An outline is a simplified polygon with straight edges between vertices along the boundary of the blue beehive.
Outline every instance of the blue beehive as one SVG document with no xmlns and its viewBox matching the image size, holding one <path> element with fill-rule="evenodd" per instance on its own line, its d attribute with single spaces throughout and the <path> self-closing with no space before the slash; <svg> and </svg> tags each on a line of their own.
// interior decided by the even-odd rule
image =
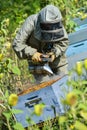
<svg viewBox="0 0 87 130">
<path fill-rule="evenodd" d="M 76 31 L 72 33 L 71 33 L 68 35 L 70 43 L 70 44 L 74 44 L 79 42 L 87 40 L 87 19 L 82 20 L 78 18 L 75 18 L 74 20 L 76 24 L 77 22 L 77 27 L 75 29 Z"/>
<path fill-rule="evenodd" d="M 57 82 L 53 84 L 52 85 L 39 90 L 25 95 L 19 96 L 19 100 L 17 105 L 13 108 L 18 109 L 20 109 L 24 112 L 20 114 L 17 114 L 15 115 L 18 122 L 19 122 L 25 127 L 27 127 L 29 125 L 26 120 L 26 117 L 30 117 L 30 116 L 34 109 L 34 105 L 39 103 L 43 103 L 47 106 L 44 109 L 44 110 L 41 116 L 37 116 L 35 115 L 30 118 L 35 122 L 33 123 L 37 124 L 43 122 L 49 118 L 50 119 L 55 118 L 55 115 L 53 109 L 50 107 L 53 106 L 55 107 L 55 110 L 57 115 L 64 114 L 65 110 L 64 111 L 64 107 L 61 102 L 61 99 L 64 99 L 67 91 L 69 91 L 68 87 L 66 86 L 67 76 L 64 77 Z"/>
<path fill-rule="evenodd" d="M 87 40 L 83 41 L 76 43 L 70 45 L 66 52 L 66 54 L 68 61 L 69 65 L 68 63 L 68 69 L 71 70 L 74 66 L 77 61 L 82 61 L 87 58 Z"/>
<path fill-rule="evenodd" d="M 82 61 L 87 58 L 87 19 L 83 20 L 81 20 L 78 18 L 77 17 L 74 21 L 78 24 L 78 27 L 76 27 L 76 32 L 74 32 L 70 34 L 69 33 L 69 38 L 70 44 L 66 52 L 66 54 L 68 61 L 69 64 L 68 69 L 71 70 L 74 66 L 77 61 Z"/>
</svg>

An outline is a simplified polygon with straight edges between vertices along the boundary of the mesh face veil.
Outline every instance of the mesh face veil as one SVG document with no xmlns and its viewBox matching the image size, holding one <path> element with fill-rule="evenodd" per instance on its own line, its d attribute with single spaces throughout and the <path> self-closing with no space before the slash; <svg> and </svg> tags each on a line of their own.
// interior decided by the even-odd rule
<svg viewBox="0 0 87 130">
<path fill-rule="evenodd" d="M 58 22 L 48 23 L 49 22 L 45 23 L 46 22 L 40 23 L 40 24 L 41 29 L 44 30 L 48 30 L 46 31 L 50 30 L 48 31 L 52 30 L 56 30 L 62 28 L 62 23 L 59 21 L 60 22 L 56 21 Z"/>
<path fill-rule="evenodd" d="M 64 38 L 65 33 L 64 32 L 64 28 L 62 22 L 62 16 L 60 10 L 56 7 L 52 5 L 48 5 L 42 9 L 38 14 L 37 20 L 35 22 L 35 27 L 34 34 L 37 39 L 47 43 L 48 42 L 53 42 L 58 41 Z"/>
<path fill-rule="evenodd" d="M 64 30 L 63 32 L 62 22 L 60 21 L 56 21 L 58 22 L 54 22 L 48 23 L 49 22 L 45 23 L 40 23 L 41 33 L 41 40 L 45 42 L 53 42 L 61 40 L 64 36 Z"/>
</svg>

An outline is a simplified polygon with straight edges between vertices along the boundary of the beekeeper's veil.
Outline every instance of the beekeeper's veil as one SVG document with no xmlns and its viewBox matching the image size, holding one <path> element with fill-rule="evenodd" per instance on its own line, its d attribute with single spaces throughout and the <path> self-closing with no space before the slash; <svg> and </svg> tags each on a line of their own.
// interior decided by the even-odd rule
<svg viewBox="0 0 87 130">
<path fill-rule="evenodd" d="M 52 5 L 48 5 L 45 7 L 39 12 L 38 17 L 35 23 L 35 27 L 34 34 L 37 39 L 45 42 L 53 42 L 58 41 L 64 38 L 65 37 L 67 37 L 67 35 L 62 23 L 62 16 L 60 10 L 56 7 Z"/>
</svg>

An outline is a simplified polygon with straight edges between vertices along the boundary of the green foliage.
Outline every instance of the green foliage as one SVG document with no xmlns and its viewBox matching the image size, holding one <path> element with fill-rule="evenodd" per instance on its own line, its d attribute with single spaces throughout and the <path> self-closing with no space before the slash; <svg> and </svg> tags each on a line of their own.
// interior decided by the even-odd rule
<svg viewBox="0 0 87 130">
<path fill-rule="evenodd" d="M 12 55 L 10 55 L 11 51 L 12 51 L 11 48 L 12 50 L 11 45 L 11 40 L 9 36 L 9 32 L 8 28 L 9 24 L 9 19 L 6 19 L 1 22 L 0 37 L 0 88 L 5 91 L 6 90 L 8 86 L 13 86 L 12 82 L 14 77 L 16 77 L 20 76 L 21 73 L 20 70 L 16 64 L 14 60 L 12 60 Z"/>
<path fill-rule="evenodd" d="M 4 0 L 6 1 L 1 1 L 0 4 L 0 11 L 1 13 L 0 18 L 0 22 L 4 19 L 5 19 L 9 18 L 10 22 L 9 31 L 11 35 L 12 32 L 13 34 L 15 30 L 18 26 L 18 25 L 22 24 L 26 17 L 27 18 L 29 15 L 37 13 L 39 10 L 48 4 L 53 4 L 59 7 L 62 13 L 63 17 L 63 21 L 67 30 L 67 32 L 72 32 L 75 26 L 75 25 L 72 21 L 73 18 L 77 17 L 81 17 L 83 19 L 87 17 L 87 15 L 83 14 L 87 11 L 87 4 L 86 0 L 57 0 L 56 1 L 52 0 L 18 0 L 20 1 L 14 0 Z"/>
<path fill-rule="evenodd" d="M 14 114 L 18 114 L 23 112 L 21 110 L 13 109 L 9 104 L 9 100 L 8 102 L 9 96 L 10 96 L 8 91 L 5 92 L 5 95 L 1 89 L 0 90 L 0 100 L 1 102 L 2 100 L 2 104 L 0 101 L 0 110 L 1 114 L 0 112 L 0 119 L 2 116 L 2 123 L 0 123 L 1 124 L 0 128 L 2 129 L 4 125 L 5 127 L 5 129 L 8 130 L 13 130 L 14 127 L 14 130 L 21 130 L 19 129 L 24 130 L 23 126 L 21 126 L 23 125 L 17 122 L 15 117 Z"/>
<path fill-rule="evenodd" d="M 71 87 L 72 87 L 72 91 L 67 94 L 65 99 L 63 100 L 66 100 L 62 102 L 70 107 L 69 108 L 68 111 L 66 108 L 66 113 L 64 117 L 61 118 L 63 118 L 65 118 L 63 119 L 62 120 L 64 121 L 60 121 L 62 122 L 62 126 L 60 123 L 60 125 L 62 128 L 63 129 L 66 125 L 67 129 L 79 130 L 83 129 L 81 130 L 86 130 L 87 128 L 87 120 L 86 116 L 87 112 L 87 106 L 86 108 L 87 104 L 87 80 L 86 82 L 87 78 L 86 76 L 87 72 L 87 68 L 86 70 L 87 64 L 87 59 L 84 61 L 79 63 L 80 66 L 81 64 L 82 66 L 83 67 L 79 66 L 78 67 L 78 63 L 76 63 L 75 68 L 73 68 L 72 72 L 70 74 L 67 85 Z M 82 72 L 80 76 L 77 70 L 79 69 L 77 68 L 82 69 Z M 64 120 L 64 119 L 66 118 L 66 120 Z M 60 120 L 61 117 L 59 118 Z M 85 63 L 85 67 L 84 65 Z M 82 68 L 79 68 L 80 67 Z"/>
<path fill-rule="evenodd" d="M 23 126 L 19 123 L 17 121 L 13 128 L 16 130 L 24 130 Z"/>
<path fill-rule="evenodd" d="M 82 123 L 78 121 L 76 121 L 75 124 L 75 128 L 78 130 L 87 130 L 87 127 Z"/>
<path fill-rule="evenodd" d="M 13 74 L 21 75 L 20 69 L 16 66 L 15 66 L 11 63 L 15 63 L 10 59 L 8 59 L 9 61 L 8 66 L 7 64 L 7 69 L 8 67 L 9 71 L 13 72 Z"/>
<path fill-rule="evenodd" d="M 13 33 L 20 23 L 21 24 L 24 20 L 24 19 L 30 15 L 39 11 L 40 9 L 39 7 L 40 1 L 38 0 L 39 1 L 35 0 L 37 1 L 31 0 L 4 0 L 6 1 L 1 1 L 0 4 L 0 13 L 1 11 L 0 19 L 1 21 L 0 22 L 4 19 L 5 19 L 9 18 L 10 22 L 9 29 L 10 31 L 9 32 L 10 34 Z"/>
</svg>

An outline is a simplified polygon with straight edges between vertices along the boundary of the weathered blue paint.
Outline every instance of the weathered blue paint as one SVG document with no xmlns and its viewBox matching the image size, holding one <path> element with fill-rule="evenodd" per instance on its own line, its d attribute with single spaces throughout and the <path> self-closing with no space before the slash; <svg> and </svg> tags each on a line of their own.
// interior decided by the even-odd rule
<svg viewBox="0 0 87 130">
<path fill-rule="evenodd" d="M 55 115 L 53 109 L 52 110 L 51 106 L 54 106 L 56 111 L 57 116 L 59 114 L 63 114 L 65 113 L 65 109 L 61 102 L 62 99 L 64 99 L 67 91 L 70 91 L 66 85 L 66 82 L 68 77 L 66 75 L 65 77 L 58 82 L 57 82 L 52 85 L 47 87 L 34 92 L 32 92 L 28 94 L 21 96 L 19 96 L 19 100 L 17 105 L 13 108 L 16 109 L 20 109 L 24 112 L 20 114 L 16 114 L 15 116 L 18 122 L 19 122 L 25 127 L 27 127 L 29 125 L 26 120 L 27 117 L 31 118 L 36 124 L 37 124 L 44 121 L 48 119 L 51 119 L 55 117 Z M 34 105 L 39 103 L 43 103 L 47 106 L 44 109 L 44 110 L 41 116 L 37 116 L 35 114 L 34 116 L 30 116 L 34 109 Z M 41 100 L 37 103 L 35 102 L 33 103 L 28 104 L 30 105 L 26 105 L 27 102 L 31 102 L 32 101 L 37 100 L 39 99 Z"/>
</svg>

